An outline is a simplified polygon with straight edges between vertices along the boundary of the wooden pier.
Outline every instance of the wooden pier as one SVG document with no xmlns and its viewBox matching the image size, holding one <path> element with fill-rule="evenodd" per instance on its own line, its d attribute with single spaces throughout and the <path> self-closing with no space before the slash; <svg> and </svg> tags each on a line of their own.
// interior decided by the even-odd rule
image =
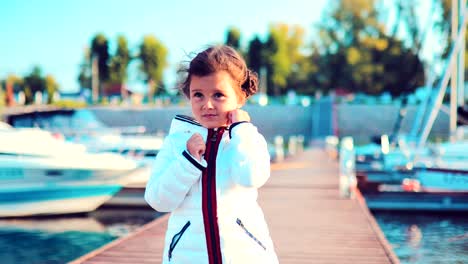
<svg viewBox="0 0 468 264">
<path fill-rule="evenodd" d="M 322 263 L 358 263 L 362 264 L 381 263 L 400 263 L 395 255 L 375 220 L 368 210 L 364 200 L 358 193 L 356 198 L 352 199 L 340 198 L 338 180 L 338 166 L 337 162 L 329 158 L 323 150 L 316 148 L 312 148 L 294 157 L 272 165 L 272 176 L 267 184 L 260 190 L 259 201 L 264 211 L 279 259 L 281 264 Z M 108 264 L 131 263 L 160 263 L 162 258 L 164 233 L 167 225 L 168 213 L 141 228 L 128 236 L 114 241 L 72 262 L 73 264 L 82 263 Z"/>
</svg>

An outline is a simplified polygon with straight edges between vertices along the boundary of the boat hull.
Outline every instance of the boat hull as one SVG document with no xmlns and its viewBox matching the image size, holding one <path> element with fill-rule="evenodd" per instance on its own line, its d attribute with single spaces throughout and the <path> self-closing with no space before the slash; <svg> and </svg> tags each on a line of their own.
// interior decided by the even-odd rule
<svg viewBox="0 0 468 264">
<path fill-rule="evenodd" d="M 368 208 L 372 210 L 384 210 L 407 211 L 424 211 L 447 212 L 468 212 L 468 193 L 453 193 L 449 192 L 445 193 L 441 192 L 434 193 L 426 192 L 380 192 L 378 193 L 368 193 L 364 195 Z"/>
<path fill-rule="evenodd" d="M 121 189 L 122 185 L 68 186 L 49 186 L 45 185 L 32 188 L 6 188 L 0 191 L 0 217 L 10 217 L 65 214 L 92 212 L 109 199 Z"/>
<path fill-rule="evenodd" d="M 468 193 L 468 170 L 463 170 L 440 168 L 424 168 L 416 170 L 416 176 L 415 178 L 419 180 L 424 190 L 435 192 L 440 191 L 463 192 Z"/>
</svg>

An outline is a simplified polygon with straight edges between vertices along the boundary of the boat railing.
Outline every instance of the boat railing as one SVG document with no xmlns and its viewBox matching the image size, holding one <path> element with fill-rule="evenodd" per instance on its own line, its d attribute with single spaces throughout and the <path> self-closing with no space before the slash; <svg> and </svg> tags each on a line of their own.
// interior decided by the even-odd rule
<svg viewBox="0 0 468 264">
<path fill-rule="evenodd" d="M 328 156 L 334 160 L 337 160 L 339 155 L 338 156 L 339 143 L 339 139 L 337 136 L 333 135 L 330 135 L 325 137 L 325 147 L 324 145 L 325 151 L 328 155 Z"/>
<path fill-rule="evenodd" d="M 147 134 L 147 129 L 143 126 L 132 126 L 128 127 L 111 127 L 101 128 L 103 127 L 95 128 L 83 128 L 79 129 L 73 128 L 43 128 L 53 133 L 58 133 L 62 134 L 66 137 L 94 136 L 111 134 L 118 135 L 140 135 Z"/>
<path fill-rule="evenodd" d="M 280 162 L 284 160 L 286 156 L 293 156 L 302 153 L 304 149 L 304 145 L 305 139 L 303 135 L 290 135 L 287 140 L 281 135 L 277 135 L 273 138 L 273 142 L 269 143 L 269 147 L 270 155 L 272 155 L 272 162 Z"/>
<path fill-rule="evenodd" d="M 434 99 L 432 108 L 424 124 L 418 143 L 417 147 L 422 148 L 426 142 L 428 137 L 442 104 L 443 99 L 450 79 L 453 79 L 453 70 L 456 65 L 456 61 L 458 57 L 459 52 L 465 44 L 465 40 L 466 22 L 468 10 L 466 7 L 463 11 L 463 17 L 460 24 L 459 31 L 455 40 L 452 45 L 451 51 L 446 63 L 444 70 L 444 74 L 439 82 L 438 87 L 438 93 Z M 413 157 L 413 161 L 417 158 L 416 155 Z"/>
<path fill-rule="evenodd" d="M 340 196 L 346 198 L 354 198 L 357 187 L 357 182 L 355 170 L 355 152 L 354 145 L 352 137 L 345 137 L 341 139 L 339 155 L 339 184 Z"/>
</svg>

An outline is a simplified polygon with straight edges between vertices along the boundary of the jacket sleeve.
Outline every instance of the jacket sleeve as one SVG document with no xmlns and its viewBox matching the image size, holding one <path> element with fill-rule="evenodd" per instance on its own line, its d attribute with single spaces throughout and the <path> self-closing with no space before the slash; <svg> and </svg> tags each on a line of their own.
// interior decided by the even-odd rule
<svg viewBox="0 0 468 264">
<path fill-rule="evenodd" d="M 157 156 L 152 168 L 152 174 L 146 186 L 145 195 L 145 200 L 151 207 L 160 212 L 171 212 L 180 206 L 190 189 L 198 180 L 201 176 L 206 164 L 200 163 L 185 150 L 180 153 L 174 147 L 173 140 L 169 135 L 164 141 L 163 145 Z"/>
<path fill-rule="evenodd" d="M 231 140 L 227 151 L 228 151 L 231 163 L 230 171 L 234 182 L 243 186 L 260 188 L 267 181 L 270 176 L 270 158 L 266 142 L 263 136 L 259 133 L 254 125 L 248 122 L 243 122 L 245 123 L 236 124 L 236 126 L 231 128 L 230 133 Z"/>
</svg>

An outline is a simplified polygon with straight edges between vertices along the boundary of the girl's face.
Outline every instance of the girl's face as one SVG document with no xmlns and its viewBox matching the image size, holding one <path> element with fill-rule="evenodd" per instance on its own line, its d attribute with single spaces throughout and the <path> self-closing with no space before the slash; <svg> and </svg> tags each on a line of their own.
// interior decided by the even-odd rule
<svg viewBox="0 0 468 264">
<path fill-rule="evenodd" d="M 227 72 L 223 71 L 219 71 L 209 75 L 201 77 L 199 76 L 191 76 L 190 85 L 190 100 L 192 108 L 192 112 L 196 120 L 203 126 L 207 128 L 215 128 L 230 125 L 229 116 L 230 111 L 240 108 L 243 104 L 236 92 L 236 87 L 233 86 L 233 80 Z"/>
</svg>

